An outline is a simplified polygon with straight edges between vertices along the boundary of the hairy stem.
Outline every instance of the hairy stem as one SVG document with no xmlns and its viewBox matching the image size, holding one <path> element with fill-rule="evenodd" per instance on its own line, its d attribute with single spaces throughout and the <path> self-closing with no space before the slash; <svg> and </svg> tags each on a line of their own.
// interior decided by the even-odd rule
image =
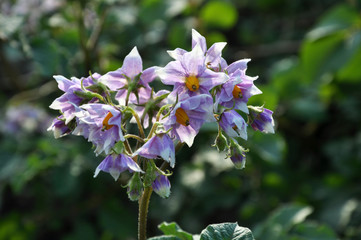
<svg viewBox="0 0 361 240">
<path fill-rule="evenodd" d="M 143 192 L 142 196 L 139 201 L 139 209 L 138 228 L 138 240 L 146 240 L 146 234 L 147 222 L 147 218 L 149 203 L 151 195 L 153 190 L 152 187 L 146 187 Z"/>
</svg>

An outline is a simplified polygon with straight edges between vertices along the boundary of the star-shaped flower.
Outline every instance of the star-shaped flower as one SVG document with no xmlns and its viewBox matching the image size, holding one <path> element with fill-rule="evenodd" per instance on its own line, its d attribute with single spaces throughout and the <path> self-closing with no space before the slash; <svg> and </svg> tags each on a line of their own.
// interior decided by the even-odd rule
<svg viewBox="0 0 361 240">
<path fill-rule="evenodd" d="M 205 55 L 200 45 L 196 45 L 191 51 L 178 56 L 177 60 L 169 62 L 165 67 L 158 70 L 158 74 L 164 84 L 169 85 L 174 85 L 173 91 L 170 96 L 172 98 L 176 98 L 177 94 L 180 100 L 189 97 L 201 94 L 209 94 L 210 89 L 223 83 L 228 80 L 227 74 L 220 72 L 215 72 L 207 68 Z"/>
<path fill-rule="evenodd" d="M 121 123 L 122 115 L 120 111 L 109 105 L 93 103 L 94 104 L 86 104 L 81 106 L 82 110 L 76 113 L 77 119 L 78 120 L 77 127 L 74 129 L 73 134 L 78 135 L 82 135 L 95 145 L 96 149 L 95 150 L 96 155 L 99 155 L 103 151 L 107 154 L 109 154 L 111 149 L 117 141 L 125 141 L 122 131 L 121 127 Z"/>
<path fill-rule="evenodd" d="M 212 105 L 213 101 L 211 96 L 204 94 L 193 96 L 177 103 L 170 114 L 168 118 L 167 117 L 164 123 L 164 126 L 167 130 L 171 128 L 173 129 L 169 132 L 173 138 L 174 136 L 182 142 L 185 142 L 189 147 L 192 146 L 195 137 L 198 133 L 200 129 L 204 122 L 209 121 L 207 122 L 215 121 L 213 114 L 213 109 Z"/>
</svg>

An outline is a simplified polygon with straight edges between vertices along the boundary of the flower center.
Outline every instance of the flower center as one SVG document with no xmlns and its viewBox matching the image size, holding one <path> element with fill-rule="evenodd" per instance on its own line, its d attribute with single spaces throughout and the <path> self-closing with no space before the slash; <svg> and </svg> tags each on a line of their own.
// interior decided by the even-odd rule
<svg viewBox="0 0 361 240">
<path fill-rule="evenodd" d="M 198 90 L 199 88 L 199 81 L 197 77 L 192 75 L 185 78 L 185 84 L 187 88 L 191 91 L 193 91 L 193 92 Z"/>
<path fill-rule="evenodd" d="M 110 118 L 114 117 L 113 116 L 111 112 L 108 112 L 108 113 L 105 117 L 102 123 L 103 125 L 103 130 L 106 129 L 104 130 L 108 130 L 114 126 L 115 125 L 109 125 L 108 123 Z"/>
<path fill-rule="evenodd" d="M 242 92 L 242 90 L 236 85 L 235 85 L 233 90 L 232 93 L 233 97 L 236 98 L 241 98 L 243 97 Z"/>
<path fill-rule="evenodd" d="M 176 121 L 182 125 L 184 126 L 188 126 L 189 124 L 189 118 L 185 111 L 182 108 L 178 108 L 176 111 L 175 115 L 176 117 Z"/>
<path fill-rule="evenodd" d="M 238 127 L 235 125 L 231 128 L 233 128 L 233 131 L 234 129 L 237 133 L 238 134 L 240 135 L 240 131 Z"/>
</svg>

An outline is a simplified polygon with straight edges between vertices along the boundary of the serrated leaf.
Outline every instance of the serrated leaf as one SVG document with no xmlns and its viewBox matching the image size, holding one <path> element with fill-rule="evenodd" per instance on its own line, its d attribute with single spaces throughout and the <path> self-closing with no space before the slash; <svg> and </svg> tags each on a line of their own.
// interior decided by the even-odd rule
<svg viewBox="0 0 361 240">
<path fill-rule="evenodd" d="M 157 227 L 166 235 L 170 235 L 175 236 L 182 240 L 191 240 L 193 239 L 192 235 L 184 231 L 179 227 L 177 223 L 173 222 L 171 223 L 163 222 Z"/>
<path fill-rule="evenodd" d="M 252 232 L 247 228 L 241 227 L 236 223 L 221 223 L 219 224 L 215 224 L 209 225 L 206 229 L 202 231 L 200 238 L 202 240 L 254 240 L 254 238 Z"/>
</svg>

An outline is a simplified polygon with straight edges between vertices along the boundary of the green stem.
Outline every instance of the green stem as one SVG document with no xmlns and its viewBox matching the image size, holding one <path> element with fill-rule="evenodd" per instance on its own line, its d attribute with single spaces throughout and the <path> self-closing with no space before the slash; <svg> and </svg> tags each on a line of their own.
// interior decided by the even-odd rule
<svg viewBox="0 0 361 240">
<path fill-rule="evenodd" d="M 139 209 L 138 228 L 138 240 L 146 240 L 146 236 L 147 218 L 148 210 L 150 198 L 153 190 L 152 187 L 146 187 L 144 190 L 143 194 L 139 201 Z"/>
<path fill-rule="evenodd" d="M 131 111 L 131 112 L 137 123 L 139 131 L 140 137 L 144 139 L 145 137 L 144 129 L 143 128 L 138 114 L 130 107 L 127 108 Z"/>
<path fill-rule="evenodd" d="M 143 139 L 136 135 L 132 134 L 127 134 L 123 137 L 126 138 L 132 138 L 137 140 L 142 143 L 144 143 L 144 139 Z"/>
</svg>

